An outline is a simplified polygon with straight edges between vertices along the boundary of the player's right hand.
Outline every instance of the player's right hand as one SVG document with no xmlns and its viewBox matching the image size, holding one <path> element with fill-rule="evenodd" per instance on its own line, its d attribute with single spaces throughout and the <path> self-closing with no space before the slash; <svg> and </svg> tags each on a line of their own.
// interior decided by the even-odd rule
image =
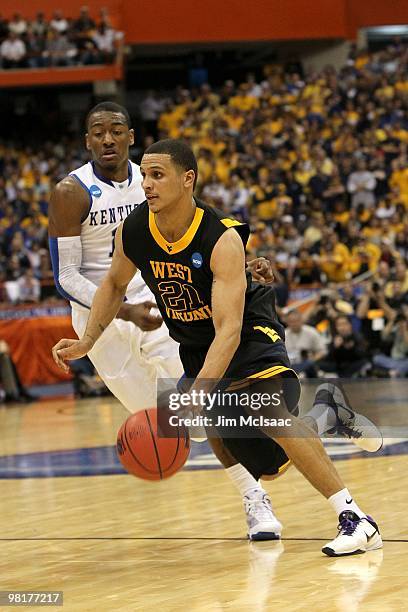
<svg viewBox="0 0 408 612">
<path fill-rule="evenodd" d="M 52 349 L 53 358 L 55 362 L 63 371 L 68 372 L 70 367 L 66 363 L 67 360 L 74 360 L 85 356 L 92 347 L 82 340 L 72 339 L 61 339 Z"/>
</svg>

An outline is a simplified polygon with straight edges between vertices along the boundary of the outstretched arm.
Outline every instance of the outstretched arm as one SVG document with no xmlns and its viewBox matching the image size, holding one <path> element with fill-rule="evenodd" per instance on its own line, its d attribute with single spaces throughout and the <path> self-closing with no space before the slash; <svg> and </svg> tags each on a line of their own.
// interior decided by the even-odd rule
<svg viewBox="0 0 408 612">
<path fill-rule="evenodd" d="M 87 354 L 92 348 L 97 340 L 116 315 L 123 302 L 127 287 L 137 270 L 133 263 L 124 255 L 122 241 L 122 226 L 120 226 L 115 236 L 115 248 L 112 260 L 111 267 L 96 292 L 92 304 L 86 329 L 82 338 L 78 340 L 62 339 L 53 347 L 52 351 L 55 362 L 64 370 L 69 370 L 65 360 L 77 359 Z"/>
</svg>

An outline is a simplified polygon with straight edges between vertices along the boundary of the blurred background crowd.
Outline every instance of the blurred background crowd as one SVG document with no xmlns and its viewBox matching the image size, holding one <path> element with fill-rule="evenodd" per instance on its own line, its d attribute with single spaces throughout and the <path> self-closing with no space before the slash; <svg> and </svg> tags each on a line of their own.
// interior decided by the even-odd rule
<svg viewBox="0 0 408 612">
<path fill-rule="evenodd" d="M 91 18 L 88 7 L 83 6 L 77 19 L 66 18 L 62 10 L 56 10 L 50 20 L 45 19 L 44 13 L 39 12 L 34 20 L 30 21 L 25 19 L 21 13 L 16 13 L 9 21 L 0 16 L 0 69 L 31 68 L 38 68 L 54 66 L 65 66 L 110 63 L 114 60 L 117 45 L 123 35 L 113 28 L 106 9 L 101 8 L 98 22 Z"/>
<path fill-rule="evenodd" d="M 192 146 L 198 158 L 199 172 L 196 196 L 249 223 L 252 231 L 248 249 L 250 256 L 264 256 L 271 261 L 274 271 L 280 314 L 287 326 L 287 342 L 291 359 L 302 376 L 330 375 L 355 376 L 374 374 L 406 377 L 408 370 L 408 46 L 398 40 L 378 52 L 357 51 L 352 45 L 347 62 L 339 71 L 329 67 L 319 72 L 289 71 L 278 65 L 265 66 L 262 80 L 249 73 L 244 82 L 227 81 L 219 89 L 206 82 L 194 88 L 146 92 L 139 106 L 141 123 L 134 155 L 137 162 L 145 147 L 159 137 L 183 138 Z M 10 142 L 0 143 L 0 284 L 2 302 L 35 302 L 55 296 L 47 244 L 47 206 L 51 188 L 57 181 L 88 158 L 78 134 L 44 142 L 40 148 L 22 147 Z M 87 16 L 84 8 L 79 19 L 70 23 L 59 13 L 41 29 L 42 16 L 29 25 L 20 16 L 0 27 L 3 39 L 13 38 L 42 40 L 46 44 L 63 35 L 67 41 L 87 41 L 82 50 L 87 50 L 91 32 L 110 27 L 105 15 L 97 27 Z M 294 288 L 316 289 L 314 302 L 305 312 L 287 306 Z M 61 31 L 52 24 L 66 21 L 66 28 Z M 75 61 L 84 61 L 79 51 Z M 20 31 L 13 26 L 23 21 Z"/>
</svg>

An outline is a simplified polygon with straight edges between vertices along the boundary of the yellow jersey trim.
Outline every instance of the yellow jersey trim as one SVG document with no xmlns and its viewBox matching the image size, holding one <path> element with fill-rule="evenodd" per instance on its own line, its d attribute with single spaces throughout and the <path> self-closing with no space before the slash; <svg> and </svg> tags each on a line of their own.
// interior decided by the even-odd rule
<svg viewBox="0 0 408 612">
<path fill-rule="evenodd" d="M 221 223 L 223 223 L 227 228 L 231 228 L 231 227 L 244 225 L 243 223 L 238 221 L 234 219 L 228 218 L 223 218 L 225 219 L 221 219 Z"/>
<path fill-rule="evenodd" d="M 289 458 L 288 461 L 282 465 L 278 468 L 278 474 L 280 473 L 287 468 L 291 464 L 291 460 Z"/>
<path fill-rule="evenodd" d="M 247 378 L 269 378 L 280 374 L 284 372 L 289 371 L 293 372 L 297 378 L 299 378 L 298 377 L 295 371 L 291 368 L 284 366 L 278 365 L 256 373 L 251 375 Z"/>
<path fill-rule="evenodd" d="M 269 378 L 280 375 L 284 372 L 288 371 L 292 372 L 298 379 L 296 372 L 291 368 L 281 365 L 276 365 L 264 370 L 248 376 L 247 378 L 238 380 L 231 383 L 228 387 L 227 391 L 234 391 L 243 388 L 248 387 L 248 380 L 252 379 L 250 384 L 255 384 L 256 381 L 253 379 L 265 378 Z"/>
<path fill-rule="evenodd" d="M 173 255 L 182 251 L 189 246 L 195 235 L 202 220 L 204 213 L 204 209 L 196 207 L 195 214 L 191 224 L 184 235 L 177 241 L 172 243 L 165 240 L 161 234 L 156 224 L 154 212 L 149 211 L 149 229 L 156 243 L 169 255 Z"/>
</svg>

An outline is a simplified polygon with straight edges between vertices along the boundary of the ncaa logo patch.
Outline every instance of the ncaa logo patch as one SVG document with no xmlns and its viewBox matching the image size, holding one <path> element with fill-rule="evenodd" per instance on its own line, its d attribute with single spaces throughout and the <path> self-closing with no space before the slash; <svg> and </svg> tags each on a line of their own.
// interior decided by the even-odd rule
<svg viewBox="0 0 408 612">
<path fill-rule="evenodd" d="M 199 268 L 201 267 L 203 263 L 203 259 L 201 254 L 197 252 L 196 252 L 192 254 L 191 258 L 192 264 L 195 268 Z"/>
<path fill-rule="evenodd" d="M 102 191 L 98 186 L 94 184 L 89 189 L 90 194 L 94 197 L 98 198 L 102 195 Z"/>
</svg>

